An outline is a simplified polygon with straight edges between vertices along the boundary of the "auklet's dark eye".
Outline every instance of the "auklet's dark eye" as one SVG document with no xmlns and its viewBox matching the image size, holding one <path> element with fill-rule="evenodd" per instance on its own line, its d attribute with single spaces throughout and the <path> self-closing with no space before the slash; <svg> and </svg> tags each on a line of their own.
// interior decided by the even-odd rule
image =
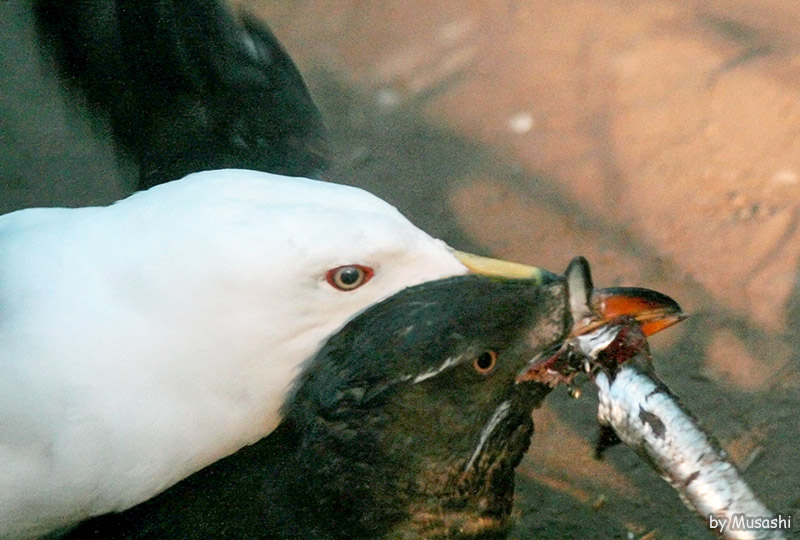
<svg viewBox="0 0 800 540">
<path fill-rule="evenodd" d="M 495 367 L 497 363 L 497 353 L 491 350 L 487 350 L 477 356 L 473 362 L 473 366 L 478 373 L 487 374 L 491 372 Z"/>
<path fill-rule="evenodd" d="M 371 279 L 374 273 L 373 269 L 369 267 L 353 264 L 355 265 L 345 265 L 329 270 L 326 274 L 326 279 L 329 284 L 338 290 L 347 291 L 353 290 L 364 284 Z"/>
</svg>

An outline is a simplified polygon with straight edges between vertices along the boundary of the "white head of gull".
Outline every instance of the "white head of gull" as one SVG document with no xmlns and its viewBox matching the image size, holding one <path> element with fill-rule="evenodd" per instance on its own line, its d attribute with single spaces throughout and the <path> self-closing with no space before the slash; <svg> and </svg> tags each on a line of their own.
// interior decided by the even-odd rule
<svg viewBox="0 0 800 540">
<path fill-rule="evenodd" d="M 108 207 L 27 209 L 0 216 L 0 536 L 7 539 L 29 538 L 94 515 L 125 509 L 146 499 L 205 466 L 267 435 L 280 422 L 280 409 L 297 375 L 325 338 L 366 307 L 410 285 L 468 272 L 462 260 L 486 273 L 495 273 L 494 263 L 461 254 L 417 228 L 388 203 L 360 189 L 305 179 L 231 169 L 199 173 L 135 194 Z M 516 265 L 510 271 L 524 274 L 532 269 Z"/>
</svg>

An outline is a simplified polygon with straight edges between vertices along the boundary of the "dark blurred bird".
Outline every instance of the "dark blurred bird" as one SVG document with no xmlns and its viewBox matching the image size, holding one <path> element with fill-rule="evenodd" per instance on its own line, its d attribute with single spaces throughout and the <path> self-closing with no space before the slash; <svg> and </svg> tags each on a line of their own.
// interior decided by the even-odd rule
<svg viewBox="0 0 800 540">
<path fill-rule="evenodd" d="M 293 396 L 284 409 L 284 421 L 272 435 L 193 475 L 157 497 L 121 514 L 104 516 L 82 524 L 65 538 L 69 540 L 302 538 L 326 539 L 479 539 L 505 538 L 511 522 L 515 469 L 529 445 L 533 430 L 531 412 L 551 390 L 551 385 L 526 375 L 554 357 L 573 325 L 568 289 L 575 279 L 549 278 L 543 283 L 470 275 L 426 283 L 407 289 L 366 310 L 329 339 L 299 379 Z M 636 316 L 657 313 L 667 318 L 675 314 L 671 299 L 646 294 L 641 299 L 627 293 L 628 312 Z"/>
<path fill-rule="evenodd" d="M 95 113 L 109 118 L 117 142 L 133 155 L 139 167 L 140 189 L 204 170 L 229 168 L 250 169 L 292 176 L 318 177 L 327 165 L 328 148 L 323 121 L 296 66 L 265 23 L 246 13 L 235 15 L 223 0 L 36 0 L 36 10 L 43 41 L 54 54 L 64 79 L 84 98 Z"/>
</svg>

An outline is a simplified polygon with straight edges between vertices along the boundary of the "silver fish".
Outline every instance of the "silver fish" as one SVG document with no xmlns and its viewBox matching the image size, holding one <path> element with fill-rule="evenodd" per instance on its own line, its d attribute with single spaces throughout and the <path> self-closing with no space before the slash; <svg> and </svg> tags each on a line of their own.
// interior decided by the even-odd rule
<svg viewBox="0 0 800 540">
<path fill-rule="evenodd" d="M 722 448 L 700 425 L 692 414 L 655 374 L 647 340 L 640 323 L 628 315 L 611 320 L 595 314 L 586 299 L 592 297 L 588 267 L 580 271 L 567 272 L 571 308 L 576 326 L 572 338 L 566 345 L 572 357 L 572 365 L 580 364 L 597 387 L 599 400 L 598 418 L 601 425 L 611 427 L 621 441 L 637 451 L 663 479 L 673 487 L 687 506 L 697 512 L 722 538 L 742 540 L 778 540 L 786 538 L 783 529 L 791 526 L 791 518 L 777 517 L 760 502 Z M 755 523 L 763 528 L 746 529 Z"/>
</svg>

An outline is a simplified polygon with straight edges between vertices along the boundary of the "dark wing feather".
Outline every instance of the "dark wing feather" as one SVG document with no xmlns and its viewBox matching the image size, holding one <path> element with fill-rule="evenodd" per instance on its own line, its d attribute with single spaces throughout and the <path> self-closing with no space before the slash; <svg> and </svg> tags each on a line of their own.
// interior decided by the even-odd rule
<svg viewBox="0 0 800 540">
<path fill-rule="evenodd" d="M 318 177 L 327 165 L 327 135 L 320 115 L 296 66 L 266 25 L 250 15 L 235 16 L 222 1 L 208 0 L 38 0 L 37 15 L 42 36 L 57 58 L 60 70 L 97 113 L 109 115 L 116 140 L 135 157 L 140 167 L 140 188 L 144 188 L 202 170 L 233 167 L 260 170 L 294 176 Z"/>
</svg>

